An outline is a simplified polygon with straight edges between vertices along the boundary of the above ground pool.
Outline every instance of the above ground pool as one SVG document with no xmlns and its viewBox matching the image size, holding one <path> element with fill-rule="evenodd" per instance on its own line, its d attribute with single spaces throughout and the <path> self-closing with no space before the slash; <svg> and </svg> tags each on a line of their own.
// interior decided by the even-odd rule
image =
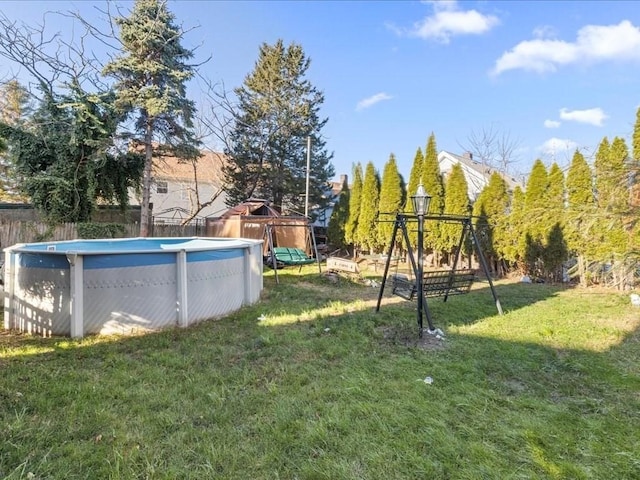
<svg viewBox="0 0 640 480">
<path fill-rule="evenodd" d="M 128 238 L 104 240 L 83 240 L 15 245 L 5 249 L 4 282 L 4 327 L 45 336 L 60 335 L 79 337 L 89 334 L 130 334 L 177 325 L 186 326 L 203 320 L 222 316 L 258 300 L 262 289 L 262 240 L 216 238 Z"/>
</svg>

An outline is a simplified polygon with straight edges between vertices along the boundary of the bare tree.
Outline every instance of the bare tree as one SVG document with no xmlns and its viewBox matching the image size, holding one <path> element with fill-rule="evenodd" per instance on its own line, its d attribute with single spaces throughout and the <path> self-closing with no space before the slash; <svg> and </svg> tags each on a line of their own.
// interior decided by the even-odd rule
<svg viewBox="0 0 640 480">
<path fill-rule="evenodd" d="M 11 20 L 0 12 L 0 55 L 28 73 L 31 78 L 31 83 L 27 85 L 31 94 L 35 96 L 45 95 L 53 96 L 58 88 L 73 85 L 84 86 L 85 90 L 94 88 L 104 90 L 106 86 L 100 74 L 101 64 L 89 51 L 88 45 L 92 36 L 90 29 L 86 27 L 78 33 L 74 31 L 69 39 L 64 38 L 59 32 L 53 34 L 47 33 L 45 20 L 48 15 L 66 16 L 59 12 L 48 12 L 44 14 L 42 24 L 31 26 Z"/>
<path fill-rule="evenodd" d="M 462 149 L 473 154 L 473 158 L 478 160 L 483 166 L 495 169 L 504 173 L 508 173 L 510 169 L 510 165 L 518 161 L 517 152 L 522 143 L 520 139 L 512 137 L 510 131 L 499 131 L 493 123 L 487 128 L 483 127 L 480 131 L 472 130 L 468 136 L 465 144 L 458 143 Z"/>
</svg>

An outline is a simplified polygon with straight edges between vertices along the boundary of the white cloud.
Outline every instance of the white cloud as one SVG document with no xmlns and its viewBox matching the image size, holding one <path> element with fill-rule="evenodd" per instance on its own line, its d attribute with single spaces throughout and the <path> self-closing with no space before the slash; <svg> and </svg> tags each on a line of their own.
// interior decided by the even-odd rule
<svg viewBox="0 0 640 480">
<path fill-rule="evenodd" d="M 359 101 L 356 107 L 356 112 L 370 107 L 382 101 L 389 100 L 393 98 L 393 97 L 383 92 L 381 92 L 374 95 Z"/>
<path fill-rule="evenodd" d="M 554 120 L 550 120 L 548 119 L 544 121 L 544 127 L 547 128 L 557 128 L 561 126 L 561 122 Z"/>
<path fill-rule="evenodd" d="M 537 149 L 545 154 L 554 158 L 559 154 L 568 152 L 573 151 L 578 147 L 577 143 L 571 140 L 567 139 L 562 139 L 553 137 L 545 142 Z"/>
<path fill-rule="evenodd" d="M 404 33 L 412 36 L 416 36 L 425 39 L 435 39 L 443 43 L 448 43 L 453 36 L 460 35 L 476 35 L 485 33 L 500 23 L 498 17 L 491 15 L 486 15 L 481 13 L 476 10 L 461 10 L 455 0 L 448 0 L 442 1 L 425 2 L 432 5 L 433 9 L 433 14 L 415 23 L 413 27 Z M 401 29 L 393 28 L 398 33 L 403 33 Z"/>
<path fill-rule="evenodd" d="M 571 111 L 563 107 L 560 111 L 560 119 L 567 121 L 572 121 L 589 124 L 597 126 L 602 126 L 604 120 L 608 117 L 601 108 L 595 108 L 583 110 L 575 110 Z"/>
<path fill-rule="evenodd" d="M 588 25 L 581 28 L 578 32 L 575 42 L 567 42 L 562 40 L 538 38 L 521 42 L 504 54 L 496 61 L 492 74 L 497 75 L 509 70 L 520 69 L 541 73 L 555 71 L 561 66 L 577 63 L 589 63 L 612 60 L 640 60 L 640 28 L 636 27 L 627 19 L 618 24 L 606 26 Z"/>
</svg>

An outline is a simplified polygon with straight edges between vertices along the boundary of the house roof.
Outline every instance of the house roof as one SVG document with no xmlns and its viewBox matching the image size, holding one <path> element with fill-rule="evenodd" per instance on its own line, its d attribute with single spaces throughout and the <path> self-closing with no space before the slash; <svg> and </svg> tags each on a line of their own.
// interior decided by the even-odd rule
<svg viewBox="0 0 640 480">
<path fill-rule="evenodd" d="M 484 177 L 488 182 L 491 176 L 494 172 L 499 174 L 505 181 L 510 191 L 513 190 L 516 186 L 520 186 L 521 189 L 525 187 L 516 179 L 492 167 L 485 165 L 478 161 L 473 159 L 470 155 L 458 155 L 444 150 L 438 155 L 446 155 L 453 159 L 462 165 L 473 170 Z"/>
<path fill-rule="evenodd" d="M 155 180 L 161 180 L 179 182 L 186 182 L 194 180 L 194 166 L 191 162 L 173 157 L 164 156 L 160 158 L 154 158 L 153 171 L 152 175 Z M 197 174 L 199 181 L 219 185 L 223 184 L 223 177 L 222 170 L 225 160 L 224 154 L 210 151 L 203 151 L 196 164 Z"/>
</svg>

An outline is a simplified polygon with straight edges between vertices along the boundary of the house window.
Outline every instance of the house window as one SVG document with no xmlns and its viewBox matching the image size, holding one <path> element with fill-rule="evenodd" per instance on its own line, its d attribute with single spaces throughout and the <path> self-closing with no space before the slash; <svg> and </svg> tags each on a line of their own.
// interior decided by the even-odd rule
<svg viewBox="0 0 640 480">
<path fill-rule="evenodd" d="M 183 200 L 189 200 L 190 198 L 190 185 L 187 183 L 181 183 L 180 186 L 180 199 Z"/>
<path fill-rule="evenodd" d="M 167 194 L 168 192 L 168 183 L 165 181 L 160 181 L 156 182 L 156 192 L 159 194 Z"/>
</svg>

